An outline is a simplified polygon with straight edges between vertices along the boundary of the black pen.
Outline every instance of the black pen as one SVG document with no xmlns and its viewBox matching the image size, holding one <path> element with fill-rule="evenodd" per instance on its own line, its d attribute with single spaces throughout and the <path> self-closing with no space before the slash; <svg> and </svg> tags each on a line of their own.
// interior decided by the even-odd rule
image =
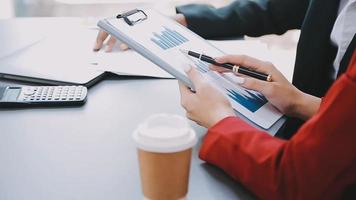
<svg viewBox="0 0 356 200">
<path fill-rule="evenodd" d="M 229 63 L 219 63 L 215 61 L 216 60 L 211 57 L 203 54 L 201 54 L 191 51 L 183 50 L 181 49 L 180 51 L 190 56 L 194 57 L 211 64 L 226 68 L 232 70 L 233 72 L 243 74 L 260 80 L 269 81 L 269 83 L 272 79 L 271 80 L 271 75 L 258 72 L 252 70 L 248 68 L 243 66 L 239 66 Z"/>
</svg>

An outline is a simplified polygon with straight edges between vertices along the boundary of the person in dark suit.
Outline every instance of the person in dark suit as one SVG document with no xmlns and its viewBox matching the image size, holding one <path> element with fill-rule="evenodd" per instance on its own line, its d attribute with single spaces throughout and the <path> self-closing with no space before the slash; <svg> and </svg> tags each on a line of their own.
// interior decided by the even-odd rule
<svg viewBox="0 0 356 200">
<path fill-rule="evenodd" d="M 200 5 L 194 4 L 177 7 L 177 14 L 174 19 L 206 39 L 236 37 L 245 35 L 252 36 L 260 36 L 266 34 L 281 34 L 291 29 L 301 29 L 301 33 L 298 45 L 292 84 L 304 92 L 317 97 L 323 97 L 330 86 L 338 76 L 345 72 L 347 67 L 346 60 L 350 59 L 352 51 L 356 43 L 355 32 L 355 25 L 350 22 L 356 21 L 354 13 L 356 12 L 355 4 L 354 0 L 241 0 L 233 1 L 230 5 L 220 8 L 215 8 L 208 5 Z M 284 126 L 280 130 L 277 136 L 284 138 L 290 138 L 305 121 L 299 118 L 289 117 Z M 336 26 L 336 20 L 340 12 L 344 14 L 351 24 L 349 27 L 343 27 L 343 20 Z M 102 32 L 99 34 L 95 48 L 97 50 L 101 48 L 108 34 Z M 108 43 L 109 51 L 112 49 L 115 39 L 111 38 Z M 336 33 L 332 42 L 332 31 Z"/>
</svg>

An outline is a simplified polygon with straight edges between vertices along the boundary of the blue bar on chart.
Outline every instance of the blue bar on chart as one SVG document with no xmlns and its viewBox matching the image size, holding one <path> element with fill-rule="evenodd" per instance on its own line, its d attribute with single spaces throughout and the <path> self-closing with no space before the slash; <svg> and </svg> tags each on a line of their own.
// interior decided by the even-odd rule
<svg viewBox="0 0 356 200">
<path fill-rule="evenodd" d="M 162 27 L 165 29 L 160 33 L 153 33 L 153 38 L 152 36 L 151 41 L 155 43 L 157 45 L 164 50 L 166 50 L 180 45 L 184 43 L 189 41 L 188 39 L 178 32 L 174 30 L 170 29 L 166 27 Z"/>
<path fill-rule="evenodd" d="M 202 73 L 207 73 L 209 70 L 209 64 L 206 63 L 198 59 L 196 59 L 193 61 L 196 66 L 199 72 L 200 71 Z"/>
<path fill-rule="evenodd" d="M 252 112 L 255 112 L 264 105 L 268 102 L 266 98 L 261 94 L 251 92 L 247 90 L 243 90 L 248 94 L 241 94 L 231 89 L 226 89 L 228 96 L 238 103 L 243 106 L 247 109 Z"/>
</svg>

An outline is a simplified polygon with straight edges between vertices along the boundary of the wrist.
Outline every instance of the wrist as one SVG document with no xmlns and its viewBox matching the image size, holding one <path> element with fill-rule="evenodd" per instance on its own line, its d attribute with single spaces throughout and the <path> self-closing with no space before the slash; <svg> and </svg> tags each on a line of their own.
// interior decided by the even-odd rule
<svg viewBox="0 0 356 200">
<path fill-rule="evenodd" d="M 212 117 L 212 119 L 207 128 L 209 128 L 213 126 L 222 120 L 228 117 L 236 116 L 233 110 L 227 110 L 227 111 L 215 113 Z"/>
<path fill-rule="evenodd" d="M 296 99 L 296 102 L 293 111 L 293 116 L 304 120 L 307 120 L 313 116 L 318 110 L 320 106 L 321 100 L 320 98 L 304 93 L 300 91 L 298 92 L 300 92 L 299 96 L 300 97 Z"/>
</svg>

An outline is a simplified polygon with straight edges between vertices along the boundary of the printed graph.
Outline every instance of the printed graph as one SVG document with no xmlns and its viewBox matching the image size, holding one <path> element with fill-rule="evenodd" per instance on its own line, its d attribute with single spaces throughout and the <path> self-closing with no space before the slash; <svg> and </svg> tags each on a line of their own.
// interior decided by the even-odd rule
<svg viewBox="0 0 356 200">
<path fill-rule="evenodd" d="M 209 63 L 202 61 L 196 58 L 190 56 L 184 53 L 182 54 L 193 63 L 196 67 L 199 72 L 203 73 L 203 74 L 208 72 L 210 70 L 209 67 Z"/>
<path fill-rule="evenodd" d="M 257 92 L 251 90 L 247 90 L 223 78 L 222 76 L 215 72 L 211 71 L 207 72 L 211 78 L 211 80 L 215 82 L 217 85 L 221 87 L 223 91 L 227 94 L 231 101 L 236 103 L 242 106 L 248 110 L 253 113 L 255 112 L 265 105 L 268 101 L 263 95 Z"/>
<path fill-rule="evenodd" d="M 237 92 L 231 89 L 226 89 L 228 96 L 235 101 L 242 105 L 247 109 L 252 112 L 254 112 L 256 111 L 268 102 L 266 98 L 263 95 L 256 93 L 251 92 L 247 90 L 243 90 L 245 94 Z"/>
<path fill-rule="evenodd" d="M 224 90 L 232 102 L 233 101 L 244 107 L 251 112 L 255 112 L 265 105 L 268 101 L 263 95 L 257 92 L 244 89 L 244 88 L 237 86 L 233 83 L 230 82 L 225 79 L 220 75 L 218 73 L 214 72 L 209 69 L 209 64 L 198 59 L 190 57 L 191 56 L 185 56 L 194 63 L 199 72 L 203 74 L 207 74 L 207 77 L 212 81 L 222 88 L 223 92 Z"/>
<path fill-rule="evenodd" d="M 161 48 L 161 49 L 166 50 L 180 45 L 189 41 L 188 39 L 178 32 L 174 30 L 170 29 L 166 27 L 162 27 L 165 29 L 160 33 L 153 33 L 153 37 L 151 39 L 152 43 L 153 42 Z"/>
<path fill-rule="evenodd" d="M 195 60 L 193 61 L 199 72 L 200 71 L 202 73 L 207 73 L 209 70 L 209 64 L 207 64 L 207 63 L 197 59 L 193 59 Z"/>
</svg>

